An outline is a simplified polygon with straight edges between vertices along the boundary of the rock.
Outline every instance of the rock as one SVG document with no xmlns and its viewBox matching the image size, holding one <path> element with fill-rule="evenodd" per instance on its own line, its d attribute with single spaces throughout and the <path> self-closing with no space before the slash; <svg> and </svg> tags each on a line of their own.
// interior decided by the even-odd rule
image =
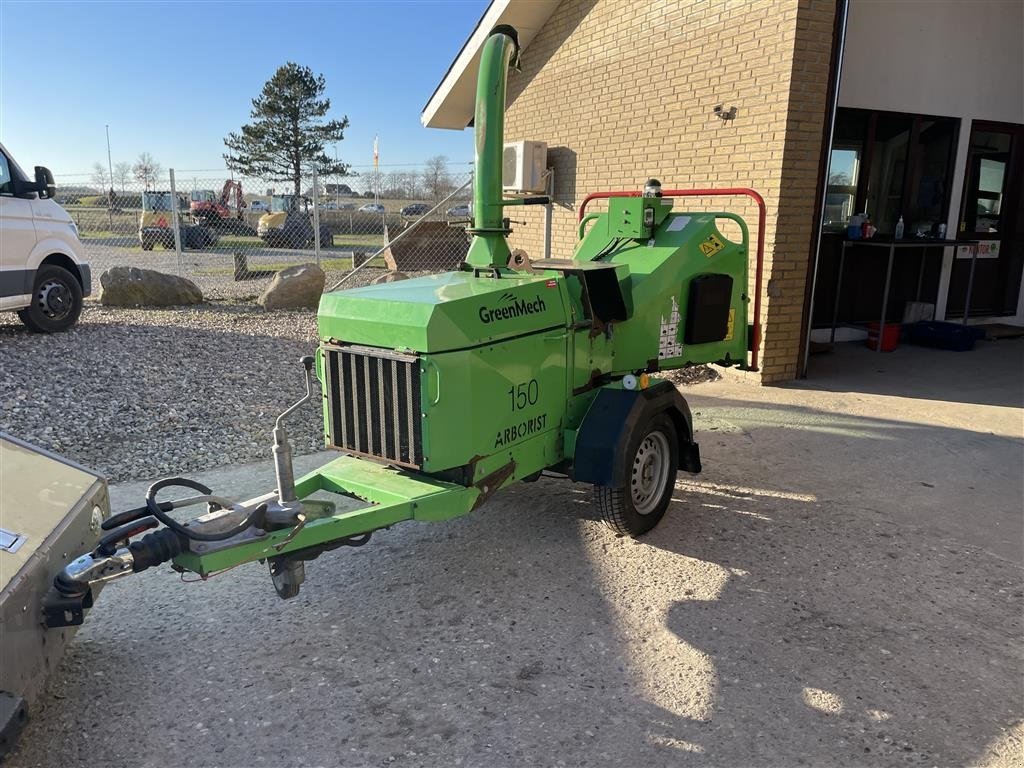
<svg viewBox="0 0 1024 768">
<path fill-rule="evenodd" d="M 266 309 L 316 308 L 325 287 L 326 277 L 322 269 L 314 264 L 301 264 L 281 270 L 275 276 L 270 284 L 259 298 L 258 303 Z"/>
<path fill-rule="evenodd" d="M 197 304 L 204 302 L 202 292 L 193 282 L 184 278 L 151 270 L 128 267 L 113 267 L 102 273 L 100 277 L 101 292 L 100 303 L 107 306 L 133 307 L 138 306 L 161 307 Z"/>
<path fill-rule="evenodd" d="M 383 284 L 408 279 L 408 275 L 399 271 L 388 271 L 373 280 L 373 284 Z"/>
</svg>

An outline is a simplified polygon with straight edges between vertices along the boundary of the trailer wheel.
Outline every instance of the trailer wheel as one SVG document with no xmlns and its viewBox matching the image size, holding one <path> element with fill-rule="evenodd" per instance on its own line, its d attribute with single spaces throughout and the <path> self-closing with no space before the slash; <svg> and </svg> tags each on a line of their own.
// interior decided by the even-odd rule
<svg viewBox="0 0 1024 768">
<path fill-rule="evenodd" d="M 678 465 L 678 438 L 674 423 L 666 413 L 655 414 L 646 424 L 638 425 L 624 454 L 630 462 L 624 485 L 616 487 L 595 487 L 595 499 L 599 512 L 607 524 L 618 533 L 624 535 L 639 536 L 653 529 L 665 514 L 673 493 Z"/>
</svg>

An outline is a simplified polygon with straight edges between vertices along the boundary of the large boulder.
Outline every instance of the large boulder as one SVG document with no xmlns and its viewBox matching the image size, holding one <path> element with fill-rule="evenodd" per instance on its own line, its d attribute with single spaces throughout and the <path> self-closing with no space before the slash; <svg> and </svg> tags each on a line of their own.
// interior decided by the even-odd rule
<svg viewBox="0 0 1024 768">
<path fill-rule="evenodd" d="M 325 287 L 326 275 L 319 266 L 310 263 L 288 267 L 278 272 L 258 300 L 259 304 L 266 309 L 316 308 Z"/>
<path fill-rule="evenodd" d="M 100 277 L 101 292 L 100 303 L 107 306 L 120 306 L 125 307 L 140 306 L 159 307 L 197 304 L 203 302 L 203 296 L 199 287 L 189 280 L 177 276 L 140 268 L 119 266 L 111 268 L 102 273 Z"/>
</svg>

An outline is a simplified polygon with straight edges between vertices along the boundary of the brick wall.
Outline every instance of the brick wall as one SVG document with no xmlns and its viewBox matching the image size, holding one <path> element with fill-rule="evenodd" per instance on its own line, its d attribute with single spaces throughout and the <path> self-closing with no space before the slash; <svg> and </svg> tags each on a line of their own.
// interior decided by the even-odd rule
<svg viewBox="0 0 1024 768">
<path fill-rule="evenodd" d="M 762 313 L 764 350 L 761 381 L 767 383 L 795 378 L 819 157 L 822 142 L 835 6 L 831 0 L 564 0 L 523 55 L 523 72 L 510 74 L 505 140 L 531 139 L 547 141 L 556 179 L 552 256 L 569 256 L 575 243 L 575 209 L 589 191 L 641 188 L 647 177 L 658 177 L 665 187 L 750 186 L 761 193 L 767 201 L 766 266 Z M 510 209 L 518 225 L 510 241 L 536 258 L 543 253 L 542 213 L 536 209 Z M 745 216 L 755 243 L 757 208 L 744 199 L 678 199 L 675 209 L 730 210 Z M 726 123 L 712 113 L 714 105 L 737 106 L 738 118 Z"/>
</svg>

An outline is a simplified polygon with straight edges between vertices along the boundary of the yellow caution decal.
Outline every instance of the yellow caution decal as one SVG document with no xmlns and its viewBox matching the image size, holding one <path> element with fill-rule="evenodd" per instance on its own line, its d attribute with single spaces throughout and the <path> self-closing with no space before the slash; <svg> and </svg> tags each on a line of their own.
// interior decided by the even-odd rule
<svg viewBox="0 0 1024 768">
<path fill-rule="evenodd" d="M 725 244 L 715 234 L 711 234 L 703 241 L 698 246 L 702 254 L 706 257 L 710 258 L 725 248 Z"/>
<path fill-rule="evenodd" d="M 730 308 L 728 314 L 727 329 L 727 333 L 723 340 L 726 341 L 730 341 L 734 338 L 735 322 L 735 308 Z"/>
</svg>

